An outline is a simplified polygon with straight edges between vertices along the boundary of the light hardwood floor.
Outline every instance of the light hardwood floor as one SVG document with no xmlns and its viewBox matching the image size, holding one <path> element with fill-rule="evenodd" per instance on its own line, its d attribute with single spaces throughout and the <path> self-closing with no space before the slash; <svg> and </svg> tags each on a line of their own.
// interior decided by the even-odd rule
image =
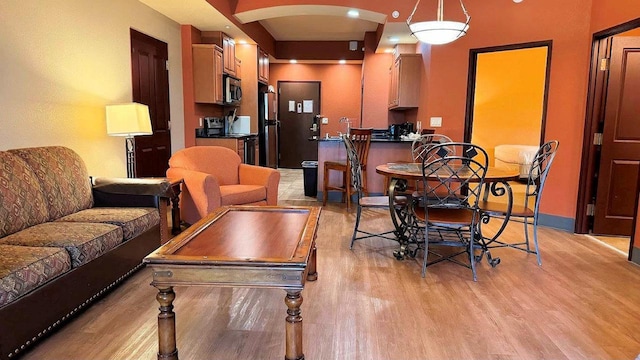
<svg viewBox="0 0 640 360">
<path fill-rule="evenodd" d="M 452 263 L 442 263 L 429 267 L 426 278 L 421 278 L 419 260 L 398 261 L 393 256 L 395 242 L 378 239 L 362 240 L 349 251 L 349 243 L 356 211 L 347 214 L 344 204 L 331 203 L 323 209 L 317 242 L 319 279 L 307 284 L 303 293 L 304 352 L 308 359 L 634 359 L 640 352 L 640 267 L 628 262 L 625 256 L 585 237 L 547 228 L 539 229 L 543 265 L 539 268 L 534 256 L 510 249 L 494 250 L 503 261 L 493 269 L 483 260 L 478 270 L 478 282 L 473 282 L 470 270 Z M 177 287 L 176 292 L 177 340 L 180 359 L 282 359 L 284 355 L 285 291 L 237 288 Z M 150 286 L 151 276 L 147 269 L 143 269 L 27 354 L 23 359 L 155 359 L 157 350 L 157 313 L 156 290 Z M 280 200 L 283 205 L 321 205 L 302 194 L 302 171 L 283 170 Z M 367 211 L 364 227 L 381 230 L 392 226 L 385 211 Z M 522 238 L 522 224 L 508 226 L 505 239 Z"/>
</svg>

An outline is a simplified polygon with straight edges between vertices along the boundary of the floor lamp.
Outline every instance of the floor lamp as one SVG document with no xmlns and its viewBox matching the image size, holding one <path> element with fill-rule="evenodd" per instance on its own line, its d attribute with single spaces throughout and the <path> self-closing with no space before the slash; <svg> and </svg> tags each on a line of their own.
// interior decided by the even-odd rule
<svg viewBox="0 0 640 360">
<path fill-rule="evenodd" d="M 148 107 L 149 106 L 137 103 L 125 103 L 127 104 L 106 105 L 106 112 L 107 134 L 111 136 L 122 136 L 126 137 L 126 148 L 127 178 L 133 178 L 136 176 L 135 151 L 135 141 L 134 136 L 143 135 L 149 135 L 153 134 Z"/>
</svg>

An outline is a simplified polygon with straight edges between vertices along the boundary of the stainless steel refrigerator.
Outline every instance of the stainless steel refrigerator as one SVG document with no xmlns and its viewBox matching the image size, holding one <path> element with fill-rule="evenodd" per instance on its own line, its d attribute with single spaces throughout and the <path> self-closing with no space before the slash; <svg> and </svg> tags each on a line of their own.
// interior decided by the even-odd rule
<svg viewBox="0 0 640 360">
<path fill-rule="evenodd" d="M 278 149 L 278 128 L 276 96 L 272 86 L 264 86 L 259 92 L 258 102 L 259 158 L 259 165 L 273 168 L 277 168 L 279 156 Z"/>
</svg>

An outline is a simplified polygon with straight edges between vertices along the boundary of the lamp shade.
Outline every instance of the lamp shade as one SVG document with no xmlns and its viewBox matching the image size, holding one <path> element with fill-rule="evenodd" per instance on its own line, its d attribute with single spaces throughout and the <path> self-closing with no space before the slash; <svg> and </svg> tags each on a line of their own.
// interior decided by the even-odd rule
<svg viewBox="0 0 640 360">
<path fill-rule="evenodd" d="M 453 21 L 427 21 L 410 24 L 408 25 L 413 35 L 421 42 L 435 45 L 446 44 L 452 42 L 465 35 L 469 27 L 468 23 L 457 22 Z"/>
<path fill-rule="evenodd" d="M 130 137 L 140 135 L 149 135 L 153 134 L 148 107 L 149 106 L 137 103 L 128 103 L 126 104 L 106 105 L 106 112 L 107 134 L 111 136 L 123 136 Z"/>
</svg>

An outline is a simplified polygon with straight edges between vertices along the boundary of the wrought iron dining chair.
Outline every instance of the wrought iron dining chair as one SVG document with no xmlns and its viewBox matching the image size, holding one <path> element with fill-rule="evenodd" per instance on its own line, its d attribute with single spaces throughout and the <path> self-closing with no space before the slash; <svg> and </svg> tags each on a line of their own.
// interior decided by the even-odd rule
<svg viewBox="0 0 640 360">
<path fill-rule="evenodd" d="M 323 206 L 326 206 L 329 190 L 336 190 L 341 192 L 343 202 L 346 197 L 347 211 L 351 210 L 350 209 L 352 192 L 353 186 L 350 182 L 348 161 L 325 161 L 324 165 L 323 188 Z M 372 128 L 351 128 L 349 134 L 350 137 L 355 146 L 356 151 L 361 162 L 361 166 L 363 171 L 362 181 L 361 185 L 365 193 L 367 193 L 366 167 L 372 132 Z M 341 186 L 337 186 L 329 184 L 331 170 L 332 171 L 342 172 L 342 182 Z"/>
<path fill-rule="evenodd" d="M 452 142 L 451 138 L 445 135 L 439 134 L 424 134 L 419 138 L 413 141 L 411 150 L 412 152 L 412 159 L 416 162 L 422 162 L 428 150 L 432 147 L 439 144 L 448 142 Z"/>
<path fill-rule="evenodd" d="M 524 226 L 525 241 L 518 243 L 507 243 L 497 240 L 495 241 L 496 245 L 492 245 L 489 247 L 510 247 L 530 253 L 536 254 L 538 265 L 541 265 L 541 258 L 539 250 L 537 229 L 538 225 L 539 211 L 539 207 L 543 191 L 549 171 L 560 143 L 556 140 L 545 142 L 538 150 L 530 166 L 523 204 L 513 204 L 509 213 L 508 204 L 487 200 L 480 201 L 479 206 L 484 216 L 503 217 L 509 214 L 509 220 L 519 219 L 523 222 Z M 533 237 L 535 250 L 531 250 L 529 242 L 529 235 L 528 226 L 530 223 L 533 228 Z"/>
<path fill-rule="evenodd" d="M 351 183 L 354 191 L 357 195 L 357 209 L 355 225 L 349 249 L 353 249 L 354 241 L 374 237 L 380 237 L 385 239 L 397 241 L 397 237 L 393 235 L 395 230 L 392 230 L 380 233 L 373 233 L 359 229 L 363 209 L 372 208 L 388 208 L 390 204 L 389 196 L 364 196 L 362 182 L 362 166 L 356 146 L 348 135 L 343 135 L 343 140 L 346 147 L 351 179 Z M 406 198 L 402 197 L 395 198 L 394 206 L 406 206 Z M 364 236 L 357 236 L 362 233 Z"/>
<path fill-rule="evenodd" d="M 417 244 L 423 251 L 422 278 L 426 275 L 427 266 L 446 260 L 468 267 L 472 270 L 473 280 L 477 280 L 475 265 L 483 256 L 476 256 L 476 249 L 484 250 L 478 240 L 477 231 L 480 218 L 478 203 L 488 165 L 488 157 L 485 150 L 475 144 L 450 142 L 432 146 L 424 155 L 422 166 L 422 190 L 419 197 L 413 200 L 415 216 L 420 226 L 416 236 L 422 235 L 425 240 Z M 446 254 L 441 254 L 430 250 L 430 246 L 445 246 L 462 248 L 462 250 Z M 469 265 L 457 260 L 458 255 L 467 254 Z M 438 257 L 434 260 L 428 261 L 429 253 Z"/>
</svg>

